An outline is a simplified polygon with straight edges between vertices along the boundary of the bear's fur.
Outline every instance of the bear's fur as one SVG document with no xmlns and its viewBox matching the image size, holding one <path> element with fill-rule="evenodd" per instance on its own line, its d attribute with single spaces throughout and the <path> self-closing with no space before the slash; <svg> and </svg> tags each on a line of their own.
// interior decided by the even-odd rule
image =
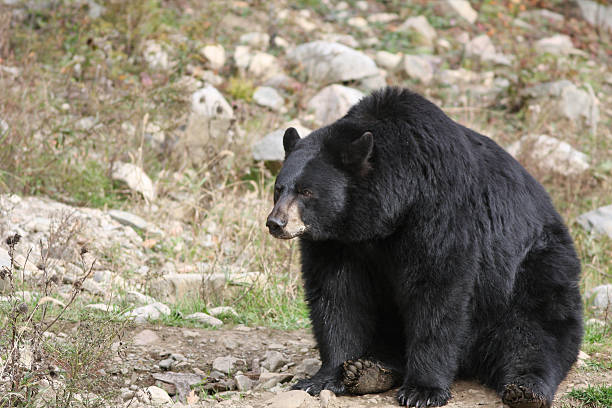
<svg viewBox="0 0 612 408">
<path fill-rule="evenodd" d="M 344 366 L 348 360 L 363 359 L 368 368 L 379 366 L 396 374 L 399 404 L 409 406 L 442 406 L 449 400 L 451 383 L 457 378 L 474 378 L 495 389 L 510 407 L 550 407 L 555 391 L 577 357 L 582 336 L 582 303 L 578 286 L 580 266 L 571 237 L 545 190 L 521 165 L 492 140 L 451 120 L 439 108 L 414 92 L 399 88 L 384 88 L 361 100 L 341 119 L 300 139 L 295 129 L 287 129 L 284 139 L 286 159 L 275 183 L 274 208 L 266 221 L 272 235 L 284 239 L 300 236 L 303 281 L 314 332 L 323 366 L 312 378 L 299 381 L 294 387 L 316 395 L 323 389 L 346 394 Z"/>
</svg>

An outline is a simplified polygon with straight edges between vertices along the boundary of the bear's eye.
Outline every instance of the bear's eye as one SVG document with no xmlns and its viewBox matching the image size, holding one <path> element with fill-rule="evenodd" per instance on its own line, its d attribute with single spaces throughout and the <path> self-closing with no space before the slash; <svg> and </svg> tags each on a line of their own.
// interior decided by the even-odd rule
<svg viewBox="0 0 612 408">
<path fill-rule="evenodd" d="M 303 189 L 298 190 L 298 194 L 299 194 L 305 197 L 311 197 L 313 195 L 312 191 L 306 188 L 301 188 Z"/>
</svg>

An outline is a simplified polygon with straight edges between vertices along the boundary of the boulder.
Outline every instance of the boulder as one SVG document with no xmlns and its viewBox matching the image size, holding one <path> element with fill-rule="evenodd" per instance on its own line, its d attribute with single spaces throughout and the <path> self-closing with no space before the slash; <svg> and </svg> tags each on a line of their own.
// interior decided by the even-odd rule
<svg viewBox="0 0 612 408">
<path fill-rule="evenodd" d="M 297 120 L 288 123 L 283 127 L 275 130 L 264 137 L 253 145 L 253 157 L 255 160 L 278 161 L 284 160 L 285 154 L 282 141 L 285 130 L 289 127 L 294 127 L 302 138 L 306 136 L 312 131 L 310 129 L 303 127 Z"/>
<path fill-rule="evenodd" d="M 577 222 L 583 227 L 588 230 L 593 230 L 600 234 L 604 234 L 611 238 L 612 238 L 612 204 L 607 206 L 604 206 L 583 214 L 577 217 Z"/>
<path fill-rule="evenodd" d="M 329 124 L 335 121 L 345 115 L 351 107 L 364 97 L 363 93 L 356 89 L 340 85 L 335 84 L 326 87 L 316 94 L 307 104 L 308 109 L 314 111 L 316 122 L 321 126 Z"/>
</svg>

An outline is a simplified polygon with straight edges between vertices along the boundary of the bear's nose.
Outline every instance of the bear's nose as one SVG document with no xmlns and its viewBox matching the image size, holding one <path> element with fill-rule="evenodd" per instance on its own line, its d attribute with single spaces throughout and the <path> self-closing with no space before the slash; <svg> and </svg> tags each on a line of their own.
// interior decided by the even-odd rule
<svg viewBox="0 0 612 408">
<path fill-rule="evenodd" d="M 281 232 L 283 228 L 287 225 L 287 221 L 281 218 L 270 215 L 267 220 L 266 225 L 269 229 L 270 233 L 277 233 Z"/>
</svg>

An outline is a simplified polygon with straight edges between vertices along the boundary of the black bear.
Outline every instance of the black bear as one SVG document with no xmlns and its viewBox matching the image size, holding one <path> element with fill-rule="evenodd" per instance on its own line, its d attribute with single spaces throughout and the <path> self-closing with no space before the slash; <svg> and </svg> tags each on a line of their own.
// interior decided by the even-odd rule
<svg viewBox="0 0 612 408">
<path fill-rule="evenodd" d="M 325 388 L 342 395 L 384 391 L 400 385 L 397 396 L 400 406 L 443 406 L 449 401 L 451 384 L 455 378 L 474 378 L 495 389 L 509 407 L 550 407 L 556 390 L 577 357 L 582 337 L 582 304 L 579 287 L 580 264 L 567 229 L 544 189 L 522 166 L 492 140 L 451 120 L 438 107 L 416 93 L 400 88 L 384 88 L 364 98 L 341 119 L 301 139 L 293 127 L 284 134 L 285 162 L 276 180 L 273 209 L 265 223 L 274 237 L 285 239 L 299 237 L 305 295 L 323 366 L 312 378 L 301 380 L 294 387 L 315 395 Z"/>
</svg>

